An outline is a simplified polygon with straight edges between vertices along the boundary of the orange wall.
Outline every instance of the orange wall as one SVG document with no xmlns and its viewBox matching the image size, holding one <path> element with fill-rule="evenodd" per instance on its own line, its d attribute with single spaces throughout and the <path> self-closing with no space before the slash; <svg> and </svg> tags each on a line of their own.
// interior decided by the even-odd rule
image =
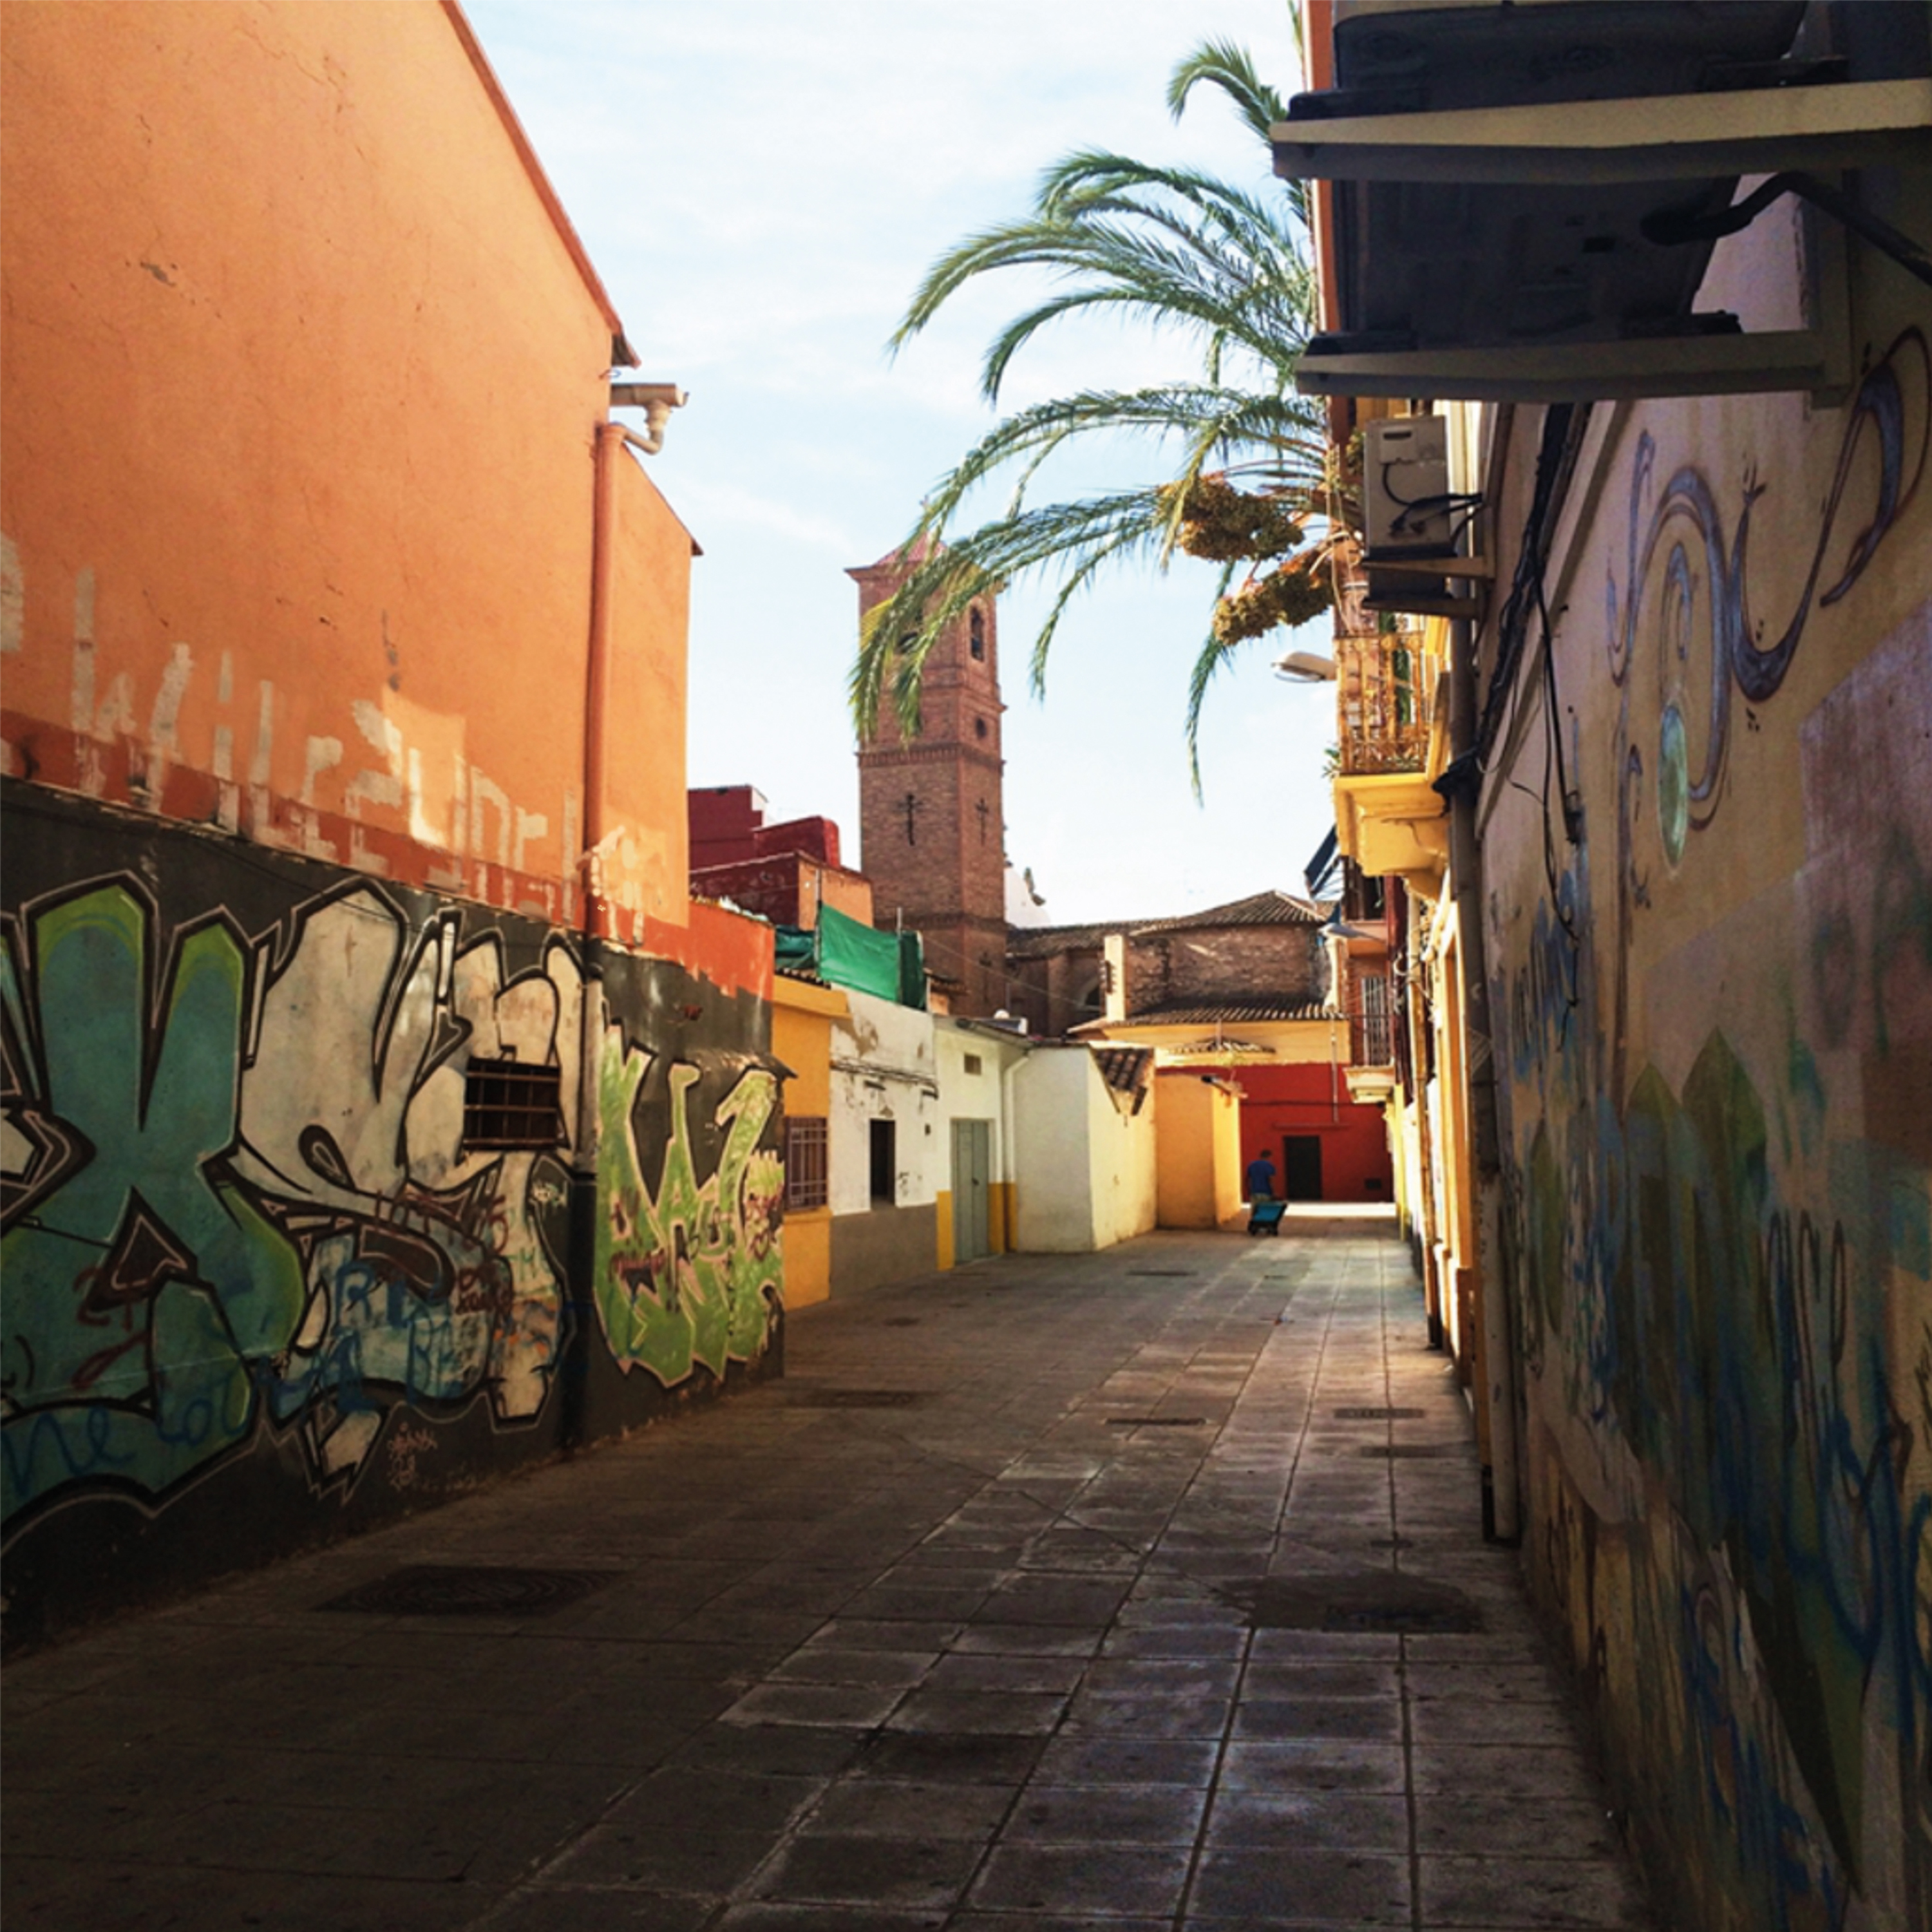
<svg viewBox="0 0 1932 1932">
<path fill-rule="evenodd" d="M 602 887 L 620 935 L 627 916 L 683 922 L 688 894 L 688 822 L 686 793 L 686 656 L 692 539 L 630 450 L 614 440 L 606 458 L 612 465 L 613 562 L 611 660 L 602 723 L 604 744 L 602 808 L 594 821 L 603 828 Z"/>
<path fill-rule="evenodd" d="M 484 898 L 570 918 L 582 782 L 595 428 L 604 416 L 614 318 L 531 171 L 454 19 L 431 0 L 316 7 L 265 0 L 8 8 L 0 130 L 5 305 L 0 350 L 0 517 L 8 544 L 6 769 Z M 649 733 L 609 785 L 612 808 L 652 826 L 632 880 L 640 910 L 682 923 L 684 607 L 690 544 L 641 475 L 619 491 L 628 545 L 621 566 L 626 723 Z"/>
</svg>

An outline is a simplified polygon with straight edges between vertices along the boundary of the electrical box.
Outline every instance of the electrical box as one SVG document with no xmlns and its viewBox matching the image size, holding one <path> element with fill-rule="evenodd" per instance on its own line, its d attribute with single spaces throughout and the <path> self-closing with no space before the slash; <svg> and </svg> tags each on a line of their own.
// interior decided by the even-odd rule
<svg viewBox="0 0 1932 1932">
<path fill-rule="evenodd" d="M 1453 502 L 1449 493 L 1446 418 L 1434 414 L 1373 419 L 1364 426 L 1364 499 L 1366 560 L 1370 562 L 1452 556 L 1456 553 L 1458 526 L 1468 507 Z"/>
</svg>

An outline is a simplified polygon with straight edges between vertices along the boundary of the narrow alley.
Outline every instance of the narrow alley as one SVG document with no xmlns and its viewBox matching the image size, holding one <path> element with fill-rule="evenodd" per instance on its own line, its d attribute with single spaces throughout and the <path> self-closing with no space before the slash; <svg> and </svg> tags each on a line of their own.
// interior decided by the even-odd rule
<svg viewBox="0 0 1932 1932">
<path fill-rule="evenodd" d="M 1522 1597 L 1515 1555 L 1480 1543 L 1470 1418 L 1442 1356 L 1426 1350 L 1419 1291 L 1391 1220 L 1292 1223 L 1281 1241 L 1163 1233 L 1077 1257 L 1008 1256 L 791 1316 L 783 1378 L 450 1505 L 25 1658 L 8 1672 L 6 1919 L 13 1928 L 491 1928 L 491 1932 L 775 1932 L 1278 1928 L 1641 1928 L 1651 1923 Z"/>
</svg>

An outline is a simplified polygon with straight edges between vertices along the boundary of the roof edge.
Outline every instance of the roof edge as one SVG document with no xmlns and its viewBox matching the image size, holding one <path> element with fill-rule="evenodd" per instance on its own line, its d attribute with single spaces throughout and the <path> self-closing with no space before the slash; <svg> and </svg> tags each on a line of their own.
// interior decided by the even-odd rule
<svg viewBox="0 0 1932 1932">
<path fill-rule="evenodd" d="M 626 340 L 623 326 L 609 295 L 490 64 L 458 0 L 440 0 L 440 7 L 487 93 L 532 184 L 610 332 L 614 365 L 630 368 L 637 366 L 636 352 Z"/>
</svg>

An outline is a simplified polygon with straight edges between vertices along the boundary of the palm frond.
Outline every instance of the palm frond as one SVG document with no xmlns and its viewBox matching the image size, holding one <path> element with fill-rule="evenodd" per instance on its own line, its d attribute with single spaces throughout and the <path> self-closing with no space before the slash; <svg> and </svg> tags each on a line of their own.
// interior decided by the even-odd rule
<svg viewBox="0 0 1932 1932">
<path fill-rule="evenodd" d="M 1211 628 L 1190 670 L 1185 718 L 1184 735 L 1191 787 L 1198 802 L 1203 795 L 1199 758 L 1199 735 L 1203 707 L 1209 686 L 1217 673 L 1227 666 L 1239 646 L 1225 644 L 1216 637 Z M 1227 594 L 1240 564 L 1232 561 L 1222 567 L 1216 592 L 1216 603 Z"/>
<path fill-rule="evenodd" d="M 1204 43 L 1178 64 L 1168 81 L 1166 98 L 1170 112 L 1177 122 L 1182 118 L 1193 88 L 1204 83 L 1219 88 L 1228 98 L 1243 122 L 1264 142 L 1269 140 L 1270 127 L 1286 118 L 1286 104 L 1275 90 L 1261 79 L 1246 50 L 1228 40 L 1210 40 Z"/>
<path fill-rule="evenodd" d="M 890 714 L 904 734 L 917 730 L 922 670 L 933 648 L 977 598 L 1028 574 L 1058 571 L 1060 579 L 1030 650 L 1033 688 L 1042 689 L 1050 649 L 1071 601 L 1108 567 L 1137 560 L 1166 568 L 1187 525 L 1197 548 L 1213 517 L 1196 502 L 1232 505 L 1235 518 L 1216 538 L 1215 557 L 1281 524 L 1272 512 L 1250 526 L 1238 492 L 1280 500 L 1294 531 L 1325 524 L 1336 495 L 1324 410 L 1294 390 L 1294 370 L 1318 314 L 1304 201 L 1285 186 L 1256 194 L 1186 165 L 1154 166 L 1101 148 L 1070 153 L 1042 172 L 1026 212 L 964 237 L 932 262 L 890 340 L 900 352 L 970 281 L 1008 268 L 1046 271 L 1055 285 L 998 330 L 982 357 L 980 388 L 996 406 L 1016 358 L 1042 331 L 1082 316 L 1106 316 L 1186 346 L 1198 358 L 1194 374 L 1134 391 L 1082 390 L 1016 411 L 1000 420 L 936 484 L 902 553 L 911 563 L 897 592 L 868 616 L 849 689 L 861 736 L 873 739 Z M 1217 91 L 1259 139 L 1286 116 L 1286 104 L 1238 45 L 1215 39 L 1196 47 L 1170 76 L 1166 102 L 1178 119 L 1198 88 Z M 1064 501 L 1030 500 L 1049 460 L 1099 438 L 1150 440 L 1161 452 L 1165 482 Z M 1198 794 L 1198 723 L 1207 689 L 1239 644 L 1210 637 L 1190 673 L 1186 716 L 1188 761 Z M 1005 512 L 962 533 L 955 529 L 975 492 L 1003 478 L 1009 489 Z M 1217 608 L 1239 565 L 1221 570 Z"/>
</svg>

